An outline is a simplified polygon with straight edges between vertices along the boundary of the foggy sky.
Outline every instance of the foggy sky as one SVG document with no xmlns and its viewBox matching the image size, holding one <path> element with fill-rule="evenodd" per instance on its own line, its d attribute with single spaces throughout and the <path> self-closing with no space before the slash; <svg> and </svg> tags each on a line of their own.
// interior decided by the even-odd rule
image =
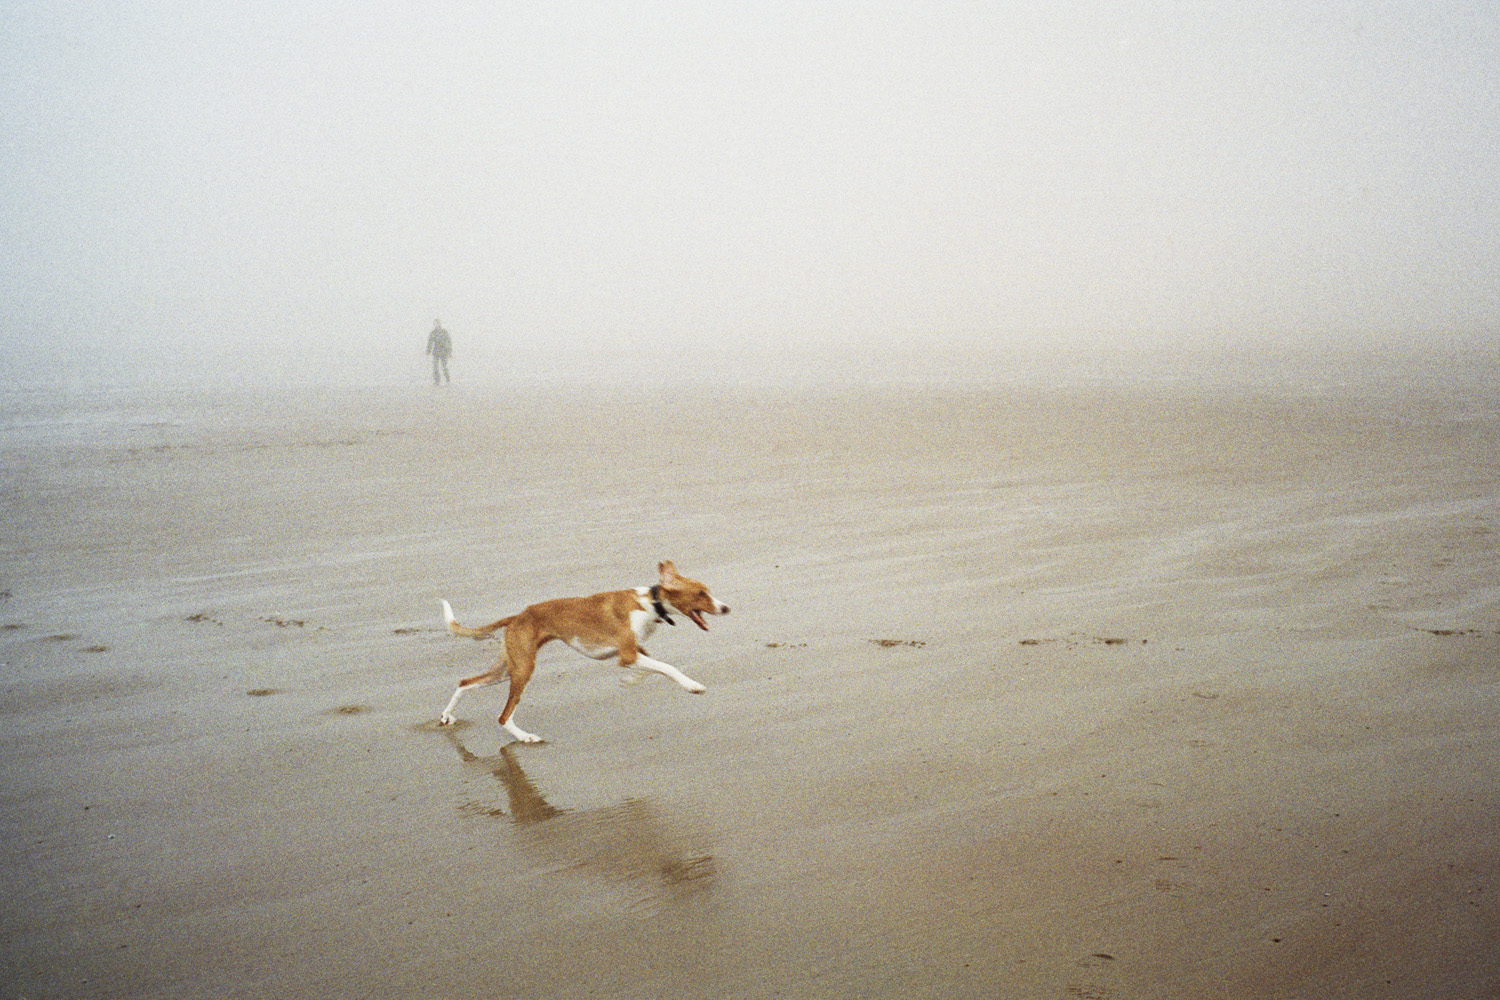
<svg viewBox="0 0 1500 1000">
<path fill-rule="evenodd" d="M 1489 2 L 1332 3 L 1328 2 L 832 3 L 365 3 L 10 0 L 0 10 L 0 326 L 13 351 L 81 344 L 89 352 L 315 346 L 408 364 L 439 315 L 464 349 L 502 353 L 510 343 L 657 350 L 692 344 L 943 340 L 1011 344 L 1041 338 L 1160 343 L 1378 335 L 1493 339 L 1500 322 L 1500 6 Z"/>
</svg>

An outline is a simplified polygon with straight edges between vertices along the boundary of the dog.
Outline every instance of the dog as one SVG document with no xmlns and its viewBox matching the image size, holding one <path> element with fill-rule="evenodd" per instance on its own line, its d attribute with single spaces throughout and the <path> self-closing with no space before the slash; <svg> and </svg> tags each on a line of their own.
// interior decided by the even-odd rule
<svg viewBox="0 0 1500 1000">
<path fill-rule="evenodd" d="M 650 657 L 641 645 L 661 623 L 674 625 L 668 605 L 707 632 L 704 615 L 726 615 L 730 608 L 713 597 L 704 583 L 681 576 L 671 560 L 658 564 L 659 582 L 653 586 L 601 593 L 586 597 L 552 599 L 528 606 L 520 613 L 474 629 L 459 625 L 448 601 L 441 601 L 448 631 L 482 641 L 504 628 L 505 651 L 488 672 L 461 680 L 439 719 L 442 726 L 454 723 L 453 710 L 465 691 L 509 680 L 508 698 L 497 721 L 518 741 L 529 743 L 543 742 L 542 738 L 519 727 L 512 716 L 534 671 L 537 651 L 547 643 L 558 639 L 589 658 L 602 661 L 616 658 L 621 666 L 654 672 L 669 677 L 688 692 L 701 695 L 706 688 L 671 665 Z"/>
</svg>

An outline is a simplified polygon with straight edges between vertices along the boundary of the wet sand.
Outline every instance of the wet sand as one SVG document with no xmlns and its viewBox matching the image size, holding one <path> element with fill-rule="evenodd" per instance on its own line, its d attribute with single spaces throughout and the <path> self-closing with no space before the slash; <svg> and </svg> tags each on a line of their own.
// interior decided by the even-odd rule
<svg viewBox="0 0 1500 1000">
<path fill-rule="evenodd" d="M 1442 370 L 1355 366 L 1156 381 L 1146 369 L 883 385 L 548 384 L 165 394 L 24 390 L 6 405 L 0 580 L 0 759 L 4 759 L 0 997 L 1486 997 L 1500 992 L 1500 404 L 1492 357 Z M 650 648 L 710 687 L 696 698 L 660 677 L 621 687 L 617 669 L 549 648 L 517 717 L 548 743 L 510 746 L 494 721 L 504 689 L 469 694 L 452 729 L 434 725 L 457 677 L 479 671 L 497 650 L 441 631 L 439 597 L 466 619 L 489 620 L 540 599 L 648 583 L 667 557 L 735 608 L 709 631 L 662 628 Z"/>
</svg>

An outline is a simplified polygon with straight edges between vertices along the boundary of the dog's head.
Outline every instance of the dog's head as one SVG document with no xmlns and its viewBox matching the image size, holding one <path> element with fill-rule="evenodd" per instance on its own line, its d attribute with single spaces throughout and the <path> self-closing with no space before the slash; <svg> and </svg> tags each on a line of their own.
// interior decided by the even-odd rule
<svg viewBox="0 0 1500 1000">
<path fill-rule="evenodd" d="M 729 607 L 711 596 L 705 584 L 680 575 L 671 561 L 664 561 L 659 564 L 661 598 L 695 623 L 700 629 L 707 630 L 703 615 L 708 614 L 718 615 L 729 613 Z"/>
</svg>

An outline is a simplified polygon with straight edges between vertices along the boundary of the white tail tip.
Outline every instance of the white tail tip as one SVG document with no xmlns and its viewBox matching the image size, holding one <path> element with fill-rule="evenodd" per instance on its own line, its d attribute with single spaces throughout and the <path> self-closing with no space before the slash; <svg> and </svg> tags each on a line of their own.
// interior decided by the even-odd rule
<svg viewBox="0 0 1500 1000">
<path fill-rule="evenodd" d="M 444 599 L 441 602 L 443 609 L 446 623 L 452 624 L 456 624 L 456 617 L 448 601 Z"/>
</svg>

